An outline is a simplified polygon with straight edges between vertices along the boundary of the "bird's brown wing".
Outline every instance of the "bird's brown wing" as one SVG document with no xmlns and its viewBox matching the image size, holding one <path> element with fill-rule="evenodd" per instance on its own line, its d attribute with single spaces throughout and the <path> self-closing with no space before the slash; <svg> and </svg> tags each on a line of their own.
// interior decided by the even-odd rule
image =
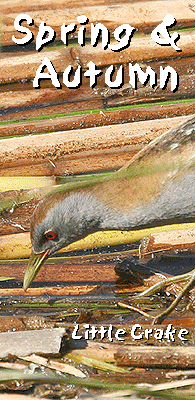
<svg viewBox="0 0 195 400">
<path fill-rule="evenodd" d="M 178 187 L 181 181 L 181 191 L 185 191 L 185 207 L 188 208 L 187 212 L 190 218 L 193 214 L 195 203 L 195 184 L 194 180 L 195 176 L 195 117 L 171 131 L 162 135 L 153 141 L 134 157 L 130 163 L 122 168 L 118 171 L 112 174 L 110 181 L 103 182 L 84 189 L 84 190 L 97 198 L 111 208 L 127 213 L 132 213 L 134 209 L 142 207 L 145 212 L 156 202 L 164 192 L 164 198 L 161 202 L 166 209 L 172 207 L 172 203 L 176 203 L 174 196 L 174 188 L 177 197 L 181 197 Z M 181 205 L 178 201 L 179 211 L 181 215 Z M 159 212 L 159 219 L 163 217 Z M 184 219 L 186 222 L 186 213 Z M 179 222 L 182 222 L 180 217 Z"/>
</svg>

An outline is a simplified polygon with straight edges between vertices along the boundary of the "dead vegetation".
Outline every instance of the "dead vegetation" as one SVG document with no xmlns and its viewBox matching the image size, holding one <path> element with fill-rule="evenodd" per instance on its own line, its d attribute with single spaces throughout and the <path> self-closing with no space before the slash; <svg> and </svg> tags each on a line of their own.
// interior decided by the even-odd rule
<svg viewBox="0 0 195 400">
<path fill-rule="evenodd" d="M 178 249 L 190 249 L 191 253 L 177 264 L 177 271 L 183 271 L 184 264 L 193 266 L 193 227 L 185 226 L 191 230 L 164 233 L 145 232 L 151 234 L 141 245 L 140 249 L 127 245 L 129 238 L 103 235 L 98 245 L 94 237 L 77 248 L 68 248 L 69 252 L 51 260 L 40 272 L 31 288 L 25 294 L 22 288 L 22 280 L 30 250 L 30 222 L 32 213 L 38 201 L 57 181 L 61 175 L 65 176 L 116 169 L 129 162 L 134 155 L 153 139 L 195 114 L 194 89 L 194 25 L 195 17 L 193 5 L 185 0 L 165 1 L 115 1 L 111 2 L 84 0 L 81 5 L 77 0 L 71 1 L 35 1 L 31 4 L 25 0 L 1 0 L 2 22 L 0 72 L 0 175 L 8 185 L 7 177 L 35 177 L 35 185 L 27 189 L 22 182 L 20 189 L 8 186 L 0 197 L 1 216 L 0 223 L 0 275 L 11 280 L 2 280 L 0 290 L 1 299 L 0 340 L 0 399 L 60 398 L 105 399 L 109 397 L 120 400 L 126 397 L 133 398 L 162 398 L 194 399 L 195 354 L 193 350 L 194 342 L 194 309 L 193 290 L 190 299 L 185 298 L 164 325 L 156 325 L 155 329 L 166 331 L 168 324 L 179 333 L 183 329 L 188 330 L 187 341 L 181 341 L 176 334 L 175 341 L 158 340 L 151 334 L 149 340 L 143 335 L 140 341 L 133 338 L 130 330 L 138 323 L 141 327 L 141 332 L 151 328 L 152 319 L 143 315 L 156 315 L 169 304 L 182 286 L 171 285 L 164 294 L 136 302 L 131 301 L 134 294 L 157 282 L 168 271 L 155 274 L 152 268 L 149 277 L 139 272 L 139 282 L 133 280 L 135 273 L 131 271 L 129 276 L 122 262 L 127 256 L 137 260 L 142 255 L 144 263 L 154 261 L 156 267 L 170 265 L 168 273 L 172 273 Z M 13 44 L 12 35 L 22 36 L 14 30 L 13 22 L 18 13 L 28 13 L 34 20 L 32 30 L 36 39 L 40 22 L 44 21 L 56 31 L 56 39 L 52 48 L 46 47 L 41 53 L 35 52 L 35 41 L 24 49 Z M 90 45 L 90 22 L 101 22 L 109 29 L 112 41 L 115 28 L 124 23 L 128 23 L 136 28 L 136 34 L 128 48 L 122 52 L 103 51 L 100 42 L 96 48 Z M 181 29 L 178 44 L 182 51 L 178 54 L 171 46 L 156 46 L 149 35 L 168 12 L 178 20 L 173 30 Z M 81 64 L 84 73 L 90 60 L 104 71 L 95 88 L 90 88 L 88 79 L 83 74 L 81 87 L 76 90 L 66 88 L 62 82 L 63 71 L 70 64 L 74 70 Z M 84 14 L 90 19 L 86 28 L 86 46 L 75 45 L 78 31 L 73 33 L 65 49 L 60 41 L 60 28 L 63 23 L 76 22 L 77 16 Z M 129 85 L 128 62 L 134 63 L 138 62 L 144 71 L 150 65 L 156 73 L 158 80 L 155 90 L 139 83 L 136 91 Z M 42 81 L 40 90 L 33 89 L 32 81 L 39 65 L 46 56 L 52 61 L 62 85 L 61 91 L 54 88 L 50 81 Z M 174 94 L 170 89 L 170 82 L 164 91 L 159 86 L 159 68 L 171 65 L 179 73 L 179 89 Z M 119 89 L 110 89 L 105 85 L 104 76 L 106 69 L 113 64 L 118 69 L 122 64 L 124 68 L 124 86 Z M 97 329 L 113 327 L 113 342 L 107 335 L 103 341 L 98 332 L 95 340 L 85 339 L 86 325 Z M 36 178 L 52 177 L 51 181 L 37 188 Z M 125 342 L 120 342 L 115 336 L 118 329 L 125 329 Z M 91 246 L 103 248 L 99 254 L 87 253 L 84 249 Z M 77 323 L 82 340 L 72 340 L 72 333 Z M 122 274 L 117 275 L 116 263 Z M 125 245 L 117 247 L 122 240 Z M 138 234 L 137 241 L 144 235 Z"/>
</svg>

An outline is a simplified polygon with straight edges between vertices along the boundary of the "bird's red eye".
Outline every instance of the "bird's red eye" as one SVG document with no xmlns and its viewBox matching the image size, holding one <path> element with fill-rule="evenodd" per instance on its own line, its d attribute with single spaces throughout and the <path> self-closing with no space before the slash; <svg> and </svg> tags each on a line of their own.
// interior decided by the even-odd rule
<svg viewBox="0 0 195 400">
<path fill-rule="evenodd" d="M 45 236 L 47 240 L 48 239 L 52 240 L 56 238 L 56 233 L 52 231 L 47 231 L 49 232 L 45 232 Z"/>
</svg>

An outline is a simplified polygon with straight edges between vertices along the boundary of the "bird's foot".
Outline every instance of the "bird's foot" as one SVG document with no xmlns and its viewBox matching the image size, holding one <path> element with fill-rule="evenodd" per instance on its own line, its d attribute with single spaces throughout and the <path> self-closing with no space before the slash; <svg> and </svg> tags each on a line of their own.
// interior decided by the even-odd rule
<svg viewBox="0 0 195 400">
<path fill-rule="evenodd" d="M 195 269 L 187 273 L 169 278 L 167 278 L 160 282 L 154 285 L 137 296 L 136 297 L 138 298 L 147 296 L 152 295 L 160 291 L 161 291 L 172 284 L 178 283 L 181 282 L 186 282 L 187 280 L 187 283 L 176 298 L 175 299 L 170 305 L 170 306 L 154 318 L 153 323 L 153 324 L 162 323 L 162 322 L 170 313 L 177 305 L 183 296 L 194 286 L 195 282 Z"/>
</svg>

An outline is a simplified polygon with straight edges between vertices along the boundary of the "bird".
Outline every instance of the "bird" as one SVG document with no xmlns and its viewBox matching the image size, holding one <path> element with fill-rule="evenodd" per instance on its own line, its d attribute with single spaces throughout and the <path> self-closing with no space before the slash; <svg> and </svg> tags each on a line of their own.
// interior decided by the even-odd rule
<svg viewBox="0 0 195 400">
<path fill-rule="evenodd" d="M 129 231 L 171 224 L 190 222 L 195 222 L 195 117 L 154 139 L 132 158 L 129 164 L 112 173 L 108 177 L 90 182 L 77 189 L 48 195 L 39 202 L 32 216 L 30 231 L 32 246 L 32 253 L 24 276 L 23 289 L 27 290 L 40 268 L 47 258 L 51 256 L 62 248 L 95 232 L 112 230 Z"/>
</svg>

